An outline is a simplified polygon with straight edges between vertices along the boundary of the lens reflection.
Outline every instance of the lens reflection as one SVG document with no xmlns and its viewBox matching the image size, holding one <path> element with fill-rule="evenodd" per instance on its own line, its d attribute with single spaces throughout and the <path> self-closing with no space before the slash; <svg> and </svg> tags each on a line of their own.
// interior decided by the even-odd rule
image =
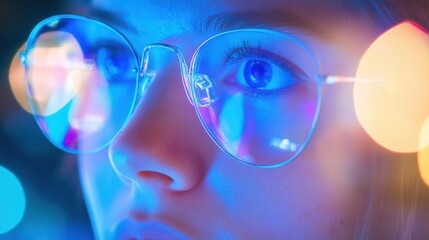
<svg viewBox="0 0 429 240">
<path fill-rule="evenodd" d="M 308 49 L 299 41 L 291 36 L 264 30 L 252 30 L 248 29 L 224 33 L 210 39 L 199 48 L 192 64 L 193 71 L 197 77 L 204 78 L 212 83 L 212 89 L 204 91 L 215 92 L 216 98 L 208 105 L 195 106 L 201 120 L 212 137 L 225 151 L 247 164 L 262 166 L 274 166 L 286 163 L 298 155 L 305 145 L 313 129 L 319 106 L 319 86 L 313 78 L 317 72 L 317 67 L 315 59 Z M 195 102 L 200 103 L 201 84 L 194 84 L 194 93 Z"/>
<path fill-rule="evenodd" d="M 38 40 L 32 51 L 28 54 L 28 59 L 31 63 L 31 68 L 28 69 L 28 75 L 31 80 L 32 100 L 38 111 L 38 115 L 43 116 L 49 116 L 61 110 L 71 99 L 77 95 L 80 86 L 85 79 L 83 53 L 77 41 L 71 34 L 59 31 L 57 32 L 51 32 L 40 35 Z"/>
<path fill-rule="evenodd" d="M 29 96 L 32 110 L 40 127 L 50 140 L 61 149 L 71 152 L 77 152 L 81 153 L 95 151 L 105 146 L 126 122 L 133 108 L 136 93 L 137 75 L 133 70 L 137 65 L 135 55 L 129 44 L 121 35 L 111 28 L 99 22 L 76 16 L 63 16 L 48 19 L 38 25 L 30 36 L 26 50 L 25 62 Z"/>
</svg>

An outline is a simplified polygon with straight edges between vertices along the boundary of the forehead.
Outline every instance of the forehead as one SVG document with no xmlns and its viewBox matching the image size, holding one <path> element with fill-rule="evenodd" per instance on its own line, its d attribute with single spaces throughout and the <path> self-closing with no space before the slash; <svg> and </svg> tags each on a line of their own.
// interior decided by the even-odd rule
<svg viewBox="0 0 429 240">
<path fill-rule="evenodd" d="M 121 1 L 111 0 L 92 0 L 92 4 L 100 6 L 100 5 L 132 9 L 135 11 L 141 11 L 147 8 L 168 9 L 172 10 L 176 9 L 181 11 L 185 9 L 192 10 L 197 10 L 205 12 L 218 9 L 251 9 L 258 8 L 262 10 L 265 9 L 282 7 L 285 8 L 295 8 L 316 9 L 319 11 L 326 9 L 346 9 L 350 10 L 354 7 L 360 6 L 367 1 L 363 0 L 302 0 L 298 1 L 294 0 L 267 0 L 263 1 L 259 0 L 185 0 L 125 0 Z"/>
<path fill-rule="evenodd" d="M 289 24 L 291 19 L 304 24 L 321 25 L 317 27 L 323 28 L 323 25 L 332 26 L 332 23 L 346 16 L 348 20 L 353 19 L 353 15 L 360 15 L 359 8 L 362 1 L 350 0 L 266 0 L 262 1 L 258 0 L 220 0 L 216 1 L 208 0 L 185 0 L 181 1 L 175 0 L 124 0 L 120 1 L 114 0 L 93 0 L 92 7 L 105 13 L 102 19 L 107 22 L 112 21 L 112 25 L 119 25 L 119 28 L 126 26 L 127 30 L 132 30 L 142 34 L 146 33 L 163 35 L 167 34 L 171 36 L 180 34 L 190 31 L 201 30 L 202 26 L 209 21 L 214 21 L 219 20 L 219 14 L 226 13 L 238 13 L 235 19 L 231 17 L 230 21 L 241 21 L 246 20 L 255 23 L 263 18 L 274 23 L 282 24 L 287 17 Z M 247 13 L 243 15 L 239 13 Z"/>
</svg>

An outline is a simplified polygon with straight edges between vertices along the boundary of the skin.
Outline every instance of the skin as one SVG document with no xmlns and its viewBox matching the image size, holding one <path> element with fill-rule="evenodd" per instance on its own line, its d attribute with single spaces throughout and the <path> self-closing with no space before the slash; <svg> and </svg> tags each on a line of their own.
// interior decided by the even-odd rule
<svg viewBox="0 0 429 240">
<path fill-rule="evenodd" d="M 130 120 L 108 148 L 96 154 L 79 156 L 79 166 L 83 188 L 96 236 L 100 239 L 151 239 L 181 237 L 195 239 L 352 239 L 360 228 L 368 199 L 366 192 L 371 176 L 369 154 L 372 142 L 360 127 L 354 114 L 351 84 L 342 84 L 325 87 L 319 120 L 312 138 L 305 150 L 291 163 L 278 168 L 262 169 L 241 164 L 221 151 L 210 138 L 201 125 L 193 107 L 189 102 L 183 89 L 177 59 L 172 56 L 149 89 L 145 98 L 139 102 Z M 311 50 L 319 61 L 321 73 L 349 76 L 354 76 L 359 60 L 367 47 L 377 37 L 375 27 L 365 14 L 352 10 L 334 1 L 328 4 L 317 1 L 230 1 L 100 1 L 94 1 L 93 6 L 107 11 L 113 16 L 121 16 L 121 22 L 108 18 L 95 17 L 110 23 L 129 39 L 137 53 L 141 53 L 144 46 L 151 43 L 168 43 L 179 47 L 183 52 L 188 64 L 195 48 L 214 33 L 197 33 L 185 23 L 196 17 L 203 18 L 212 14 L 245 10 L 259 12 L 287 11 L 304 19 L 314 25 L 323 33 L 323 37 L 307 32 L 299 33 L 292 28 L 272 28 L 290 34 L 302 40 Z"/>
</svg>

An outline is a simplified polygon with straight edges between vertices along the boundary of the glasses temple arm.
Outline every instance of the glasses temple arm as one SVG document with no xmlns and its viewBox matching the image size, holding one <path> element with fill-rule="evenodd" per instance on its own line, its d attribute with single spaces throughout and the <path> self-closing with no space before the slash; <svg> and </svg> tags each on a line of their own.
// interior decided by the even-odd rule
<svg viewBox="0 0 429 240">
<path fill-rule="evenodd" d="M 316 81 L 321 85 L 329 85 L 341 83 L 354 83 L 358 82 L 361 83 L 365 83 L 380 84 L 385 83 L 385 80 L 379 79 L 370 79 L 351 77 L 346 76 L 330 75 L 324 75 L 320 74 L 315 76 Z"/>
</svg>

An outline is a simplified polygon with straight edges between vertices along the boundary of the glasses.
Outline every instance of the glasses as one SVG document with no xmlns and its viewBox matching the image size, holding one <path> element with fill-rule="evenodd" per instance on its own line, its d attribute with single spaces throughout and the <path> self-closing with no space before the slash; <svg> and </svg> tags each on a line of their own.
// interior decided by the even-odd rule
<svg viewBox="0 0 429 240">
<path fill-rule="evenodd" d="M 350 78 L 319 74 L 317 61 L 309 48 L 296 38 L 286 34 L 264 29 L 245 29 L 228 31 L 216 35 L 203 42 L 194 53 L 189 68 L 182 53 L 177 47 L 159 43 L 146 45 L 140 60 L 127 39 L 113 28 L 99 21 L 75 15 L 59 15 L 43 20 L 31 32 L 25 49 L 19 55 L 25 70 L 27 93 L 32 112 L 39 126 L 48 139 L 59 148 L 71 153 L 92 153 L 107 147 L 128 121 L 136 105 L 150 88 L 152 82 L 156 80 L 160 69 L 155 66 L 156 56 L 154 49 L 165 49 L 175 54 L 179 59 L 183 85 L 187 95 L 207 133 L 220 148 L 235 159 L 245 164 L 262 167 L 276 167 L 290 162 L 303 151 L 315 128 L 321 104 L 321 89 L 323 85 L 354 81 Z"/>
</svg>

